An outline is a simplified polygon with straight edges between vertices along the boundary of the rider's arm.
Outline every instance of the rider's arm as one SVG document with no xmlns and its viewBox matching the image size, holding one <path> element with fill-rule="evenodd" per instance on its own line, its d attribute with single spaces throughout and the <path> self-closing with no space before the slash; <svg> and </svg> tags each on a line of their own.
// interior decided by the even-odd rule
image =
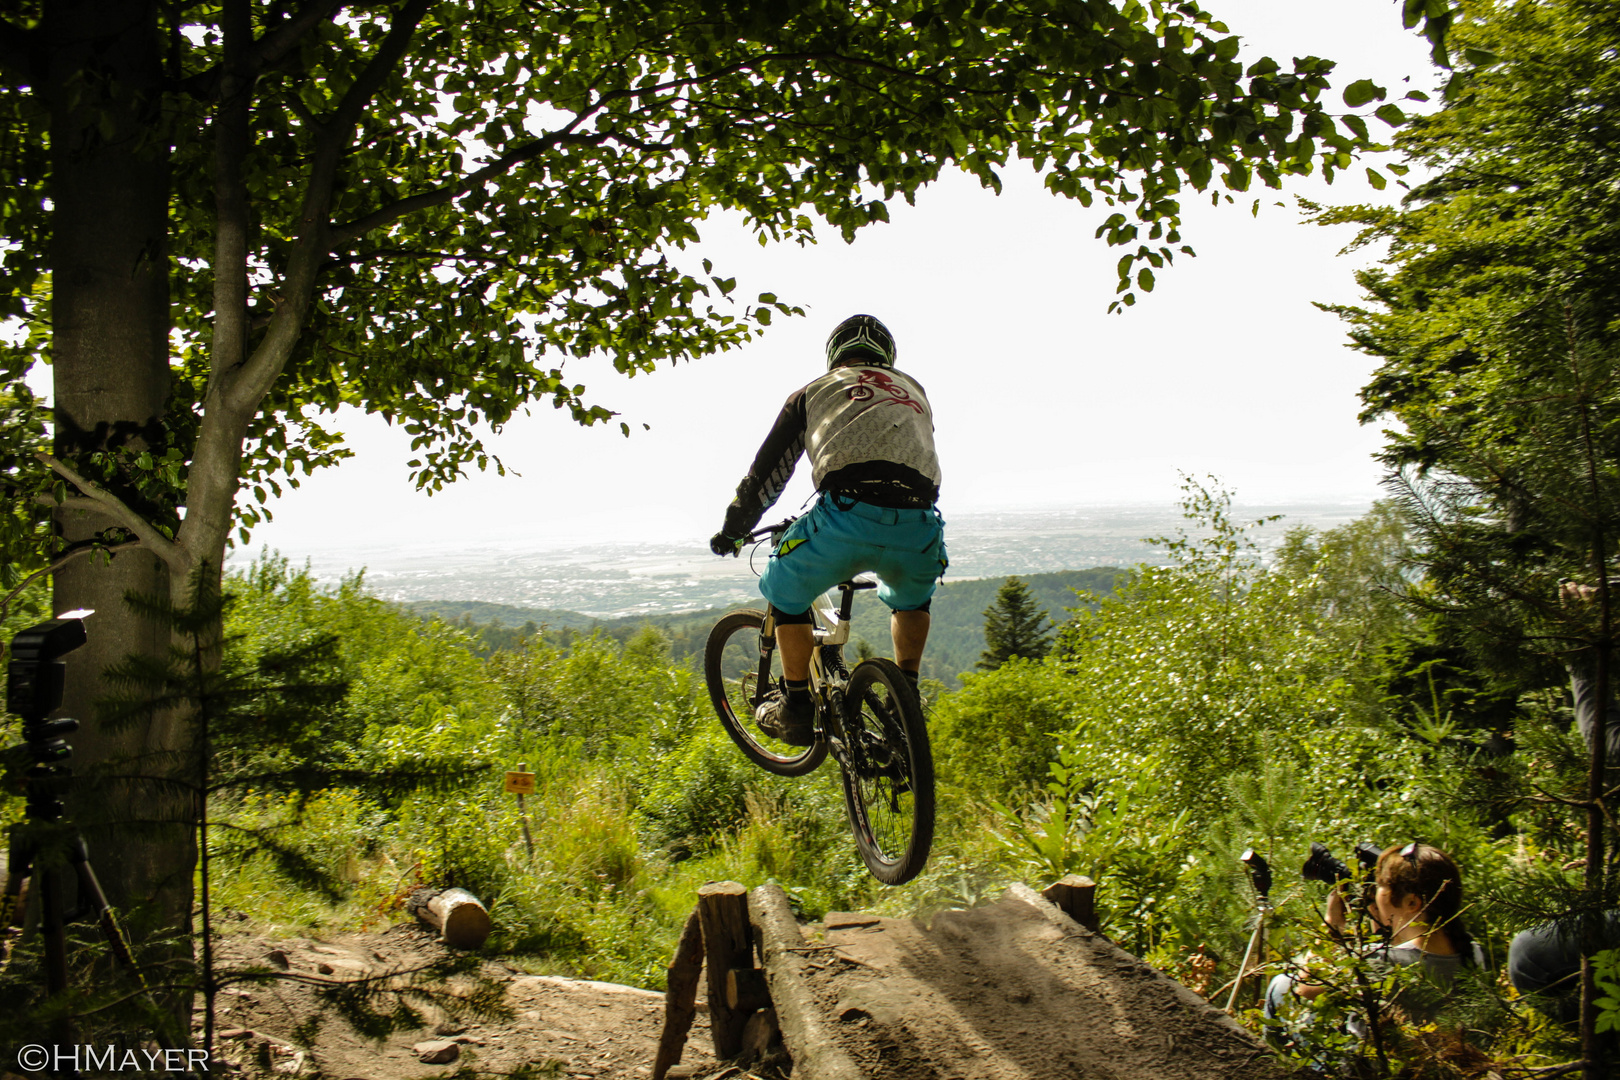
<svg viewBox="0 0 1620 1080">
<path fill-rule="evenodd" d="M 747 535 L 784 490 L 804 449 L 806 429 L 805 393 L 801 388 L 788 398 L 757 454 L 748 472 L 738 486 L 736 497 L 727 509 L 723 531 L 727 536 L 740 537 Z"/>
<path fill-rule="evenodd" d="M 1340 887 L 1330 890 L 1325 919 L 1335 937 L 1342 936 L 1347 922 L 1347 909 Z M 1291 986 L 1292 993 L 1301 998 L 1312 999 L 1326 992 L 1328 988 L 1322 985 L 1309 982 L 1308 979 L 1296 979 Z"/>
</svg>

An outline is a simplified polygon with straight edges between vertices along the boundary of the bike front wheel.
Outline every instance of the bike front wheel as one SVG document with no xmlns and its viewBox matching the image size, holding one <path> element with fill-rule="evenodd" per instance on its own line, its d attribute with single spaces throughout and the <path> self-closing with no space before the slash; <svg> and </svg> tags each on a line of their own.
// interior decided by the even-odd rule
<svg viewBox="0 0 1620 1080">
<path fill-rule="evenodd" d="M 705 678 L 713 705 L 728 735 L 751 762 L 768 771 L 781 776 L 800 776 L 815 770 L 827 756 L 827 743 L 819 737 L 812 747 L 796 747 L 772 738 L 759 728 L 754 718 L 756 690 L 763 682 L 767 690 L 781 678 L 779 652 L 772 649 L 766 670 L 760 669 L 768 662 L 762 658 L 760 634 L 765 614 L 756 610 L 739 610 L 724 616 L 711 631 L 705 648 Z"/>
<path fill-rule="evenodd" d="M 861 857 L 874 877 L 888 885 L 900 885 L 916 876 L 924 867 L 930 854 L 935 822 L 935 788 L 932 755 L 920 702 L 906 677 L 891 660 L 873 658 L 856 665 L 845 692 L 845 735 L 847 751 L 843 778 L 848 816 Z"/>
</svg>

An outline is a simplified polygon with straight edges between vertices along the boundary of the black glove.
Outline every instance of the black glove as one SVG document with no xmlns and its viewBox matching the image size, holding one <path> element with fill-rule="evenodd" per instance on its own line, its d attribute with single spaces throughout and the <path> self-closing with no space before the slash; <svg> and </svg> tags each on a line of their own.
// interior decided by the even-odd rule
<svg viewBox="0 0 1620 1080">
<path fill-rule="evenodd" d="M 710 541 L 711 552 L 720 556 L 737 556 L 744 542 L 742 538 L 734 538 L 722 531 L 714 535 Z"/>
</svg>

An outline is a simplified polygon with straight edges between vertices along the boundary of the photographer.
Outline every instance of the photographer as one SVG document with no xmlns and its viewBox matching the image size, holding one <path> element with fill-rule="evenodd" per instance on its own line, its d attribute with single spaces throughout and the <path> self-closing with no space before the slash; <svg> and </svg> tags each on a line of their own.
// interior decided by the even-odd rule
<svg viewBox="0 0 1620 1080">
<path fill-rule="evenodd" d="M 1485 958 L 1460 918 L 1463 905 L 1461 871 L 1449 855 L 1434 846 L 1415 842 L 1387 848 L 1378 856 L 1374 874 L 1375 887 L 1367 905 L 1368 914 L 1387 939 L 1362 953 L 1374 965 L 1420 965 L 1426 978 L 1442 991 L 1449 989 L 1458 971 L 1466 967 L 1484 968 Z M 1330 987 L 1284 975 L 1275 976 L 1267 990 L 1264 1015 L 1275 1020 L 1289 995 L 1310 1000 L 1328 992 Z M 1343 938 L 1348 913 L 1342 884 L 1331 891 L 1325 919 L 1335 938 Z"/>
<path fill-rule="evenodd" d="M 1578 1020 L 1581 952 L 1578 928 L 1547 923 L 1521 931 L 1510 942 L 1507 964 L 1510 981 L 1538 1010 L 1566 1024 Z M 1606 767 L 1620 769 L 1620 714 L 1611 691 L 1606 702 L 1598 702 L 1595 652 L 1588 649 L 1565 658 L 1577 727 L 1587 748 L 1591 748 L 1600 708 L 1605 712 Z M 1593 603 L 1596 587 L 1566 580 L 1560 585 L 1560 600 L 1575 609 Z M 1601 926 L 1603 948 L 1620 948 L 1620 910 L 1605 911 Z M 1611 666 L 1611 681 L 1620 675 Z"/>
</svg>

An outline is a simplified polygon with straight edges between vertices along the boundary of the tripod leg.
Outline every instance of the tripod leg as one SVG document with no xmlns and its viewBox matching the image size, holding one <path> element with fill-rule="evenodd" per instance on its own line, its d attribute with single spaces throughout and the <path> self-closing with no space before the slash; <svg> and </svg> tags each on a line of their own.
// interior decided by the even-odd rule
<svg viewBox="0 0 1620 1080">
<path fill-rule="evenodd" d="M 103 934 L 116 961 L 144 985 L 144 980 L 134 961 L 131 951 L 89 860 L 86 845 L 81 837 L 76 837 L 69 850 L 69 859 L 74 865 L 78 881 L 80 897 L 94 910 Z"/>
<path fill-rule="evenodd" d="M 19 829 L 12 832 L 8 852 L 8 872 L 4 892 L 0 896 L 0 961 L 4 960 L 6 938 L 13 927 L 20 928 L 23 924 L 26 893 L 24 884 L 31 875 L 35 852 Z"/>
<path fill-rule="evenodd" d="M 67 988 L 66 945 L 59 874 L 59 870 L 46 867 L 37 870 L 42 912 L 42 930 L 48 993 L 53 996 Z"/>
<path fill-rule="evenodd" d="M 8 862 L 8 874 L 4 891 L 0 896 L 0 973 L 4 972 L 10 957 L 9 947 L 14 927 L 20 930 L 23 920 L 26 895 L 24 884 L 29 874 L 29 860 L 14 848 Z"/>
<path fill-rule="evenodd" d="M 82 836 L 75 836 L 73 843 L 69 845 L 68 856 L 76 871 L 80 900 L 94 910 L 101 930 L 117 963 L 133 976 L 140 988 L 141 997 L 155 1013 L 162 1011 L 152 996 L 144 975 L 135 961 L 127 940 L 106 897 L 88 857 L 87 847 Z M 155 1041 L 166 1049 L 173 1049 L 187 1044 L 160 1030 L 156 1033 Z"/>
<path fill-rule="evenodd" d="M 1224 1011 L 1231 1015 L 1233 1011 L 1241 989 L 1248 975 L 1251 960 L 1263 952 L 1263 946 L 1266 911 L 1262 910 L 1249 942 L 1235 979 Z"/>
</svg>

